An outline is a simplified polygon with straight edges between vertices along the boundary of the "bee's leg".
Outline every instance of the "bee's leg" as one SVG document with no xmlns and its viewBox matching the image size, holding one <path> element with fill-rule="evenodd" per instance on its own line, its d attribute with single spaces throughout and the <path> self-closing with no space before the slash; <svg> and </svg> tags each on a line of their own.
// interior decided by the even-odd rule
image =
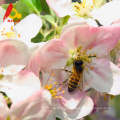
<svg viewBox="0 0 120 120">
<path fill-rule="evenodd" d="M 67 82 L 71 76 L 72 74 L 67 78 L 67 79 L 60 84 L 58 85 L 61 85 Z"/>
<path fill-rule="evenodd" d="M 66 71 L 67 72 L 72 73 L 72 71 L 67 70 L 63 68 L 62 70 Z"/>
<path fill-rule="evenodd" d="M 65 83 L 70 79 L 68 78 L 60 84 L 58 85 L 61 85 Z"/>
</svg>

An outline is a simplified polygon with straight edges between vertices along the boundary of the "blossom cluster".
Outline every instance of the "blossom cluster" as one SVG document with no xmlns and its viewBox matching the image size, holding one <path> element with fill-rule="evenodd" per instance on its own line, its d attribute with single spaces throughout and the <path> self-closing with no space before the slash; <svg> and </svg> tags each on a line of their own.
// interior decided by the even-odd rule
<svg viewBox="0 0 120 120">
<path fill-rule="evenodd" d="M 108 103 L 109 99 L 120 94 L 120 28 L 120 16 L 117 11 L 120 11 L 120 0 L 114 0 L 106 3 L 106 0 L 85 0 L 81 0 L 81 3 L 77 2 L 72 2 L 72 0 L 47 0 L 43 2 L 28 0 L 25 1 L 19 0 L 14 6 L 24 17 L 19 20 L 9 18 L 9 16 L 3 21 L 4 16 L 7 11 L 4 6 L 0 6 L 0 120 L 54 120 L 58 119 L 65 120 L 84 120 L 84 117 L 91 113 L 93 119 L 99 116 L 100 120 L 112 119 L 116 120 L 118 119 L 108 115 L 102 115 L 103 111 L 109 110 Z M 25 16 L 26 10 L 20 11 L 19 10 L 20 5 L 25 6 L 29 8 L 30 13 Z M 100 109 L 98 114 L 96 111 Z"/>
</svg>

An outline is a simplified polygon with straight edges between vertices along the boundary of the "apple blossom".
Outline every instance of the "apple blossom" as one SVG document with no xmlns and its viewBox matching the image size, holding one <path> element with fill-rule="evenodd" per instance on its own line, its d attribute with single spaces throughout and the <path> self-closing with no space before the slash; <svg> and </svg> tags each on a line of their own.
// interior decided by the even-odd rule
<svg viewBox="0 0 120 120">
<path fill-rule="evenodd" d="M 51 100 L 50 93 L 48 91 L 44 90 L 41 90 L 33 94 L 29 97 L 23 101 L 19 101 L 18 103 L 14 104 L 13 103 L 9 109 L 8 107 L 5 100 L 4 99 L 1 93 L 0 96 L 0 100 L 1 104 L 0 109 L 0 119 L 3 120 L 9 119 L 12 120 L 20 119 L 25 120 L 27 119 L 32 120 L 34 119 L 39 120 L 46 120 L 47 116 L 50 114 L 51 110 L 50 103 L 51 105 Z"/>
<path fill-rule="evenodd" d="M 41 67 L 42 62 L 40 65 L 39 57 L 43 58 L 45 56 L 41 54 L 40 51 L 42 52 L 42 48 L 38 49 L 37 49 L 30 58 L 28 64 L 26 68 L 27 69 L 33 72 L 38 76 L 40 77 L 42 87 L 49 90 L 52 96 L 53 109 L 53 113 L 51 116 L 52 119 L 55 119 L 55 117 L 62 118 L 60 119 L 65 119 L 65 118 L 69 120 L 75 119 L 79 119 L 87 115 L 92 111 L 93 107 L 93 102 L 91 98 L 87 96 L 86 96 L 84 92 L 80 92 L 78 89 L 72 94 L 69 93 L 67 89 L 68 89 L 68 84 L 66 85 L 59 86 L 68 76 L 65 71 L 64 71 L 61 69 L 52 69 L 52 70 L 49 68 L 51 64 L 50 62 L 44 61 L 47 67 L 46 70 L 42 65 Z M 40 72 L 41 70 L 42 74 L 38 72 Z M 51 43 L 50 40 L 48 43 Z M 56 63 L 53 60 L 54 64 Z M 50 56 L 49 54 L 46 56 Z M 48 44 L 48 45 L 52 45 L 50 44 Z"/>
<path fill-rule="evenodd" d="M 80 92 L 78 89 L 73 93 L 72 94 L 68 92 L 68 83 L 67 85 L 65 84 L 60 86 L 60 85 L 68 76 L 65 71 L 58 69 L 60 70 L 54 69 L 53 69 L 50 71 L 43 72 L 43 76 L 40 75 L 41 81 L 41 83 L 42 87 L 50 91 L 50 92 L 52 96 L 52 103 L 53 111 L 51 117 L 53 117 L 55 116 L 61 119 L 65 119 L 70 120 L 79 119 L 89 114 L 93 109 L 93 102 L 91 98 L 87 96 L 84 92 Z M 51 72 L 51 74 L 48 73 Z M 47 78 L 49 79 L 44 79 Z"/>
<path fill-rule="evenodd" d="M 0 7 L 0 21 L 1 27 L 0 25 L 0 30 L 2 33 L 0 37 L 0 39 L 13 38 L 17 39 L 23 42 L 30 48 L 36 45 L 36 44 L 31 42 L 31 39 L 37 35 L 42 25 L 42 21 L 41 18 L 34 14 L 31 14 L 26 17 L 14 26 L 14 22 L 10 22 L 8 21 L 12 19 L 8 17 L 3 23 L 3 13 L 5 13 L 5 10 L 4 9 Z"/>
<path fill-rule="evenodd" d="M 42 26 L 42 22 L 40 18 L 37 15 L 33 14 L 30 15 L 25 18 L 20 22 L 16 25 L 14 27 L 14 22 L 10 22 L 7 20 L 12 20 L 8 17 L 3 23 L 3 19 L 5 12 L 5 11 L 1 6 L 0 8 L 0 32 L 1 30 L 0 41 L 1 46 L 0 49 L 0 74 L 6 75 L 15 74 L 17 73 L 25 67 L 27 63 L 29 57 L 29 53 L 31 53 L 32 52 L 28 50 L 28 46 L 30 49 L 31 47 L 37 45 L 35 44 L 30 42 L 31 40 L 31 38 L 35 37 L 39 31 L 40 27 Z"/>
<path fill-rule="evenodd" d="M 67 15 L 73 16 L 75 15 L 79 17 L 87 17 L 89 16 L 89 12 L 93 9 L 93 5 L 95 4 L 95 0 L 82 0 L 82 3 L 77 3 L 79 2 L 73 3 L 72 4 L 72 0 L 46 0 L 46 1 L 48 4 L 54 11 L 59 17 L 63 17 Z"/>
<path fill-rule="evenodd" d="M 5 110 L 3 111 L 4 113 L 3 115 L 8 117 L 8 116 L 13 120 L 19 119 L 23 119 L 23 120 L 28 118 L 31 120 L 35 119 L 38 120 L 44 120 L 46 119 L 49 114 L 50 116 L 51 110 L 51 97 L 50 92 L 44 89 L 41 89 L 41 85 L 39 79 L 31 72 L 24 70 L 19 73 L 13 76 L 7 76 L 7 75 L 3 77 L 3 78 L 0 82 L 0 91 L 4 92 L 9 97 L 12 102 L 10 109 L 4 107 Z M 5 103 L 3 99 L 2 100 L 5 107 Z M 2 102 L 1 103 L 2 105 Z"/>
<path fill-rule="evenodd" d="M 79 56 L 81 60 L 83 60 L 85 67 L 84 66 L 83 76 L 84 80 L 88 82 L 89 85 L 95 89 L 100 92 L 105 92 L 111 94 L 116 95 L 120 93 L 119 82 L 119 77 L 120 79 L 119 73 L 120 71 L 118 67 L 111 62 L 105 59 L 105 58 L 109 52 L 117 43 L 120 37 L 120 32 L 119 34 L 120 27 L 118 26 L 113 25 L 104 27 L 105 26 L 99 27 L 95 27 L 80 23 L 75 23 L 77 24 L 71 24 L 65 27 L 62 32 L 60 38 L 60 40 L 52 40 L 47 43 L 38 51 L 37 52 L 35 59 L 38 61 L 34 64 L 28 65 L 31 66 L 37 64 L 39 69 L 36 70 L 39 72 L 40 68 L 47 69 L 60 69 L 69 65 L 72 65 L 73 61 Z"/>
<path fill-rule="evenodd" d="M 47 80 L 45 80 L 45 74 L 44 77 L 44 81 L 41 77 L 41 85 L 39 79 L 31 72 L 29 72 L 25 70 L 24 70 L 20 72 L 20 73 L 13 76 L 5 76 L 0 82 L 0 90 L 5 93 L 7 94 L 7 95 L 11 100 L 13 104 L 18 105 L 19 101 L 23 101 L 27 98 L 33 94 L 37 93 L 36 92 L 41 90 L 42 87 L 45 91 L 45 89 L 51 93 L 52 99 L 52 106 L 51 104 L 52 110 L 53 108 L 51 115 L 47 117 L 50 118 L 48 117 L 53 117 L 55 116 L 61 118 L 65 118 L 70 120 L 75 119 L 79 119 L 87 115 L 91 112 L 93 108 L 93 104 L 92 99 L 85 95 L 85 93 L 81 93 L 80 95 L 79 89 L 75 94 L 68 94 L 68 92 L 64 92 L 68 90 L 65 90 L 66 88 L 59 87 L 58 83 L 61 78 L 63 77 L 62 72 L 60 75 L 60 70 L 53 70 L 54 74 L 53 73 L 49 76 Z M 72 106 L 70 105 L 73 104 Z M 65 74 L 64 76 L 66 76 Z M 69 95 L 69 99 L 68 98 Z M 61 115 L 62 113 L 62 117 Z M 14 92 L 15 91 L 17 92 Z"/>
</svg>

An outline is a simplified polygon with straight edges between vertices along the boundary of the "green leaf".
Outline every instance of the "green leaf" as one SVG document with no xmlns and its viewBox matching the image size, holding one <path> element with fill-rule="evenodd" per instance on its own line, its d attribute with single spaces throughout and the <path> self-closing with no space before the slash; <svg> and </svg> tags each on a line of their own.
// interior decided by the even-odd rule
<svg viewBox="0 0 120 120">
<path fill-rule="evenodd" d="M 88 120 L 92 120 L 92 117 L 91 119 L 90 115 L 87 116 L 83 119 Z"/>
<path fill-rule="evenodd" d="M 60 119 L 56 117 L 56 120 L 62 120 Z"/>
<path fill-rule="evenodd" d="M 35 36 L 37 37 L 32 38 L 31 41 L 31 42 L 36 43 L 42 42 L 44 40 L 44 36 L 40 33 L 39 33 Z"/>
<path fill-rule="evenodd" d="M 5 76 L 4 75 L 0 75 L 0 80 L 3 80 L 1 79 Z"/>
<path fill-rule="evenodd" d="M 40 14 L 38 13 L 42 11 L 42 7 L 39 0 L 19 0 L 25 3 L 30 9 L 30 10 L 36 12 L 34 13 Z"/>
<path fill-rule="evenodd" d="M 61 26 L 65 25 L 69 19 L 71 17 L 68 15 L 64 17 L 61 19 Z"/>
<path fill-rule="evenodd" d="M 51 31 L 46 37 L 45 41 L 51 40 L 55 32 L 56 31 Z"/>
<path fill-rule="evenodd" d="M 22 18 L 20 19 L 22 19 L 29 15 L 31 12 L 30 10 L 25 3 L 18 1 L 17 3 L 16 1 L 15 8 L 19 14 L 20 13 L 22 16 Z"/>
<path fill-rule="evenodd" d="M 8 115 L 7 120 L 11 120 L 9 116 Z"/>
<path fill-rule="evenodd" d="M 50 15 L 46 15 L 42 17 L 50 23 L 53 24 L 55 24 L 54 18 Z"/>
<path fill-rule="evenodd" d="M 109 103 L 113 105 L 111 106 L 114 106 L 116 113 L 116 117 L 120 118 L 120 95 L 116 95 L 118 96 L 115 96 L 115 98 L 109 101 L 112 103 Z"/>
<path fill-rule="evenodd" d="M 45 7 L 42 7 L 42 11 L 48 14 L 50 14 L 50 9 L 46 1 L 47 0 L 40 0 L 41 6 L 43 6 Z"/>
</svg>

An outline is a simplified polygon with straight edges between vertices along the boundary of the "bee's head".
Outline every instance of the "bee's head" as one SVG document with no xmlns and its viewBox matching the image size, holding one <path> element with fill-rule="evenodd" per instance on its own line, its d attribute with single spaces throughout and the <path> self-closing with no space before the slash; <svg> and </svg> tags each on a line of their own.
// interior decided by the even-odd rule
<svg viewBox="0 0 120 120">
<path fill-rule="evenodd" d="M 78 71 L 82 71 L 83 69 L 82 64 L 83 66 L 83 61 L 79 59 L 76 59 L 73 63 L 74 68 Z"/>
<path fill-rule="evenodd" d="M 83 61 L 78 59 L 76 59 L 73 63 L 73 65 L 78 66 L 79 66 L 83 65 Z"/>
</svg>

